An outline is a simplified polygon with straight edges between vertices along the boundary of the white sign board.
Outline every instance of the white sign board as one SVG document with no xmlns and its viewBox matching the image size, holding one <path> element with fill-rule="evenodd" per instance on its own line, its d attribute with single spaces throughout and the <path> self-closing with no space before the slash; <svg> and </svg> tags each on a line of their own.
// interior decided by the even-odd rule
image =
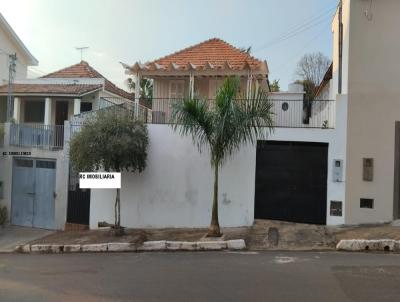
<svg viewBox="0 0 400 302">
<path fill-rule="evenodd" d="M 121 188 L 121 173 L 99 172 L 84 172 L 79 174 L 79 185 L 81 189 L 110 189 Z"/>
</svg>

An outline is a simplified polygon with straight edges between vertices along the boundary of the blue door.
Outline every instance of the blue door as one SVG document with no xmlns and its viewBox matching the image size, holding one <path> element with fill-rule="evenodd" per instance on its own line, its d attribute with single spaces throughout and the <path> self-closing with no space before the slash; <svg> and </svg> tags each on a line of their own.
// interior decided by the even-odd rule
<svg viewBox="0 0 400 302">
<path fill-rule="evenodd" d="M 34 159 L 24 159 L 14 159 L 13 180 L 12 203 L 12 211 L 11 220 L 11 224 L 49 229 L 55 229 L 54 217 L 55 207 L 55 191 L 56 163 L 54 160 Z"/>
<path fill-rule="evenodd" d="M 30 159 L 24 159 L 15 159 L 13 163 L 12 195 L 11 223 L 17 225 L 32 227 L 33 225 L 33 209 L 35 193 L 35 185 L 34 181 L 35 177 L 34 169 L 34 160 Z"/>
</svg>

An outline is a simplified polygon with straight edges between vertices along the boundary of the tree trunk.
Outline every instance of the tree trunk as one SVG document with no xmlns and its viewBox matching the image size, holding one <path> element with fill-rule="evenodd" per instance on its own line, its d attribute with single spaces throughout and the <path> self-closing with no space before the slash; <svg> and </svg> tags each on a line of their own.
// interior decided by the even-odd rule
<svg viewBox="0 0 400 302">
<path fill-rule="evenodd" d="M 218 170 L 219 166 L 217 162 L 214 167 L 214 186 L 213 197 L 212 212 L 211 223 L 208 230 L 207 237 L 219 237 L 222 235 L 220 231 L 219 221 L 218 216 Z"/>
<path fill-rule="evenodd" d="M 117 227 L 120 228 L 121 228 L 120 215 L 121 206 L 119 205 L 121 205 L 120 198 L 120 190 L 118 187 L 117 191 L 118 205 L 118 214 Z"/>
<path fill-rule="evenodd" d="M 117 189 L 115 202 L 114 209 L 114 227 L 117 227 L 117 222 L 118 218 L 117 220 L 118 203 L 119 196 L 118 195 L 118 189 Z"/>
<path fill-rule="evenodd" d="M 117 188 L 116 198 L 115 209 L 115 228 L 118 229 L 120 228 L 120 190 L 121 189 Z"/>
</svg>

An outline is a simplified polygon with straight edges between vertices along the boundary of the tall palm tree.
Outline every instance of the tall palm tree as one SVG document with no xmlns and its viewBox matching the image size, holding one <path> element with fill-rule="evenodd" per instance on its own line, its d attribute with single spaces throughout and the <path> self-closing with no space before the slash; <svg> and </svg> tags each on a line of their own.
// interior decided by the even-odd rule
<svg viewBox="0 0 400 302">
<path fill-rule="evenodd" d="M 219 170 L 226 160 L 237 151 L 245 144 L 255 144 L 258 139 L 266 138 L 269 132 L 273 130 L 272 111 L 272 104 L 269 100 L 266 91 L 251 92 L 251 97 L 246 99 L 240 97 L 239 91 L 240 87 L 240 81 L 238 77 L 230 77 L 225 80 L 222 86 L 218 91 L 216 97 L 215 102 L 211 103 L 197 98 L 190 99 L 186 99 L 173 105 L 172 124 L 174 130 L 179 132 L 182 136 L 191 135 L 200 152 L 206 149 L 210 151 L 211 162 L 211 166 L 214 170 L 214 185 L 211 223 L 208 231 L 207 236 L 212 237 L 217 237 L 221 236 L 218 215 L 218 176 Z"/>
</svg>

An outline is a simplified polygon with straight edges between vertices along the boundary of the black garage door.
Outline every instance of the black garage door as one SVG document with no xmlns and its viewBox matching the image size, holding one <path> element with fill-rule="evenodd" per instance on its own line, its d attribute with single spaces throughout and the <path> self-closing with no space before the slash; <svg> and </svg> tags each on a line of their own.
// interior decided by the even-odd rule
<svg viewBox="0 0 400 302">
<path fill-rule="evenodd" d="M 257 146 L 256 171 L 255 206 L 255 219 L 270 219 L 304 223 L 322 224 L 326 224 L 327 182 L 327 166 L 328 144 L 322 143 L 290 142 L 272 141 L 258 141 Z"/>
</svg>

